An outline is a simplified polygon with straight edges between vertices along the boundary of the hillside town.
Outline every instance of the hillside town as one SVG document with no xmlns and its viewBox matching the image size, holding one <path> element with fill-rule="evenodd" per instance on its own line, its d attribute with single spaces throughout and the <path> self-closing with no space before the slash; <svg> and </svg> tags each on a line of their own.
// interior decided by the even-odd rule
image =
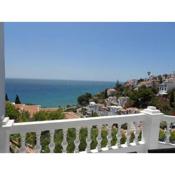
<svg viewBox="0 0 175 175">
<path fill-rule="evenodd" d="M 132 114 L 139 113 L 141 109 L 137 107 L 134 105 L 128 105 L 131 99 L 132 98 L 128 96 L 123 92 L 129 89 L 131 91 L 137 91 L 142 88 L 145 87 L 145 88 L 153 90 L 154 92 L 155 97 L 162 99 L 164 99 L 168 98 L 168 94 L 175 89 L 175 71 L 171 74 L 165 74 L 156 76 L 151 74 L 151 72 L 148 72 L 148 78 L 136 80 L 138 79 L 135 79 L 129 80 L 123 84 L 117 83 L 115 88 L 112 88 L 106 89 L 106 96 L 103 102 L 97 103 L 94 101 L 98 101 L 93 97 L 90 99 L 89 104 L 84 107 L 80 108 L 82 109 L 78 111 L 82 111 L 82 116 L 88 117 L 97 116 L 106 116 L 115 115 L 128 114 Z M 118 93 L 119 89 L 123 89 L 121 93 Z"/>
<path fill-rule="evenodd" d="M 170 97 L 170 93 L 175 89 L 175 73 L 169 74 L 165 74 L 156 76 L 151 74 L 151 72 L 148 72 L 148 78 L 142 79 L 135 79 L 129 80 L 122 84 L 120 82 L 116 82 L 116 86 L 104 90 L 104 91 L 97 94 L 93 95 L 89 93 L 83 94 L 77 98 L 78 104 L 73 106 L 68 106 L 64 108 L 57 108 L 59 107 L 51 108 L 43 108 L 39 105 L 27 104 L 22 104 L 18 96 L 17 97 L 16 102 L 10 102 L 15 108 L 17 110 L 21 113 L 25 112 L 31 120 L 34 120 L 36 114 L 44 112 L 55 112 L 61 109 L 64 114 L 64 119 L 69 119 L 82 118 L 103 116 L 107 116 L 127 114 L 134 114 L 138 113 L 145 107 L 152 104 L 155 100 L 157 100 L 154 105 L 158 104 L 159 101 L 161 105 L 156 107 L 161 108 L 165 113 L 171 111 L 171 114 L 174 114 L 174 105 L 172 110 L 168 108 L 166 103 L 162 108 L 162 104 L 171 98 L 175 97 L 174 92 L 173 97 Z M 143 91 L 140 97 L 135 94 L 139 93 L 142 90 Z M 9 101 L 7 95 L 6 96 L 6 101 Z M 171 99 L 173 103 L 174 103 L 175 99 Z M 166 107 L 168 109 L 163 109 Z M 163 101 L 163 103 L 160 102 Z"/>
</svg>

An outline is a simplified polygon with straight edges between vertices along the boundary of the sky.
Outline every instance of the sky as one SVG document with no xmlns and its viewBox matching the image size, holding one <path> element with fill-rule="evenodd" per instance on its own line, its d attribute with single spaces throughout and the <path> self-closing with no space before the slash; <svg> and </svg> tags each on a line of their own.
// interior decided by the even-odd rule
<svg viewBox="0 0 175 175">
<path fill-rule="evenodd" d="M 151 71 L 154 75 L 166 73 L 170 73 L 175 70 L 175 23 L 31 23 L 5 23 L 5 47 L 6 77 L 9 78 L 25 78 L 48 79 L 84 80 L 105 81 L 124 81 L 135 78 L 143 78 L 147 76 L 147 72 Z"/>
</svg>

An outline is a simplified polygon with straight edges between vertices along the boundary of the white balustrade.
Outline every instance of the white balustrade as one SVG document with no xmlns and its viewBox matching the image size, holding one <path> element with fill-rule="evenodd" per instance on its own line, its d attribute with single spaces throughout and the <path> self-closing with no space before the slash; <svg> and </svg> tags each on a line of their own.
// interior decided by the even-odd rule
<svg viewBox="0 0 175 175">
<path fill-rule="evenodd" d="M 16 123 L 12 120 L 6 120 L 5 124 L 0 128 L 1 134 L 1 138 L 6 141 L 4 142 L 1 141 L 0 146 L 0 151 L 9 152 L 9 145 L 13 144 L 13 141 L 9 144 L 10 134 L 20 134 L 21 146 L 18 152 L 28 152 L 32 151 L 38 153 L 43 152 L 41 142 L 41 132 L 45 131 L 49 131 L 50 135 L 50 141 L 48 146 L 51 153 L 55 151 L 55 130 L 62 130 L 63 138 L 61 145 L 63 154 L 67 152 L 68 142 L 67 134 L 69 128 L 75 128 L 76 138 L 74 139 L 74 143 L 75 147 L 74 152 L 77 153 L 79 152 L 80 140 L 80 128 L 87 128 L 86 147 L 86 153 L 101 152 L 106 152 L 110 153 L 119 152 L 146 152 L 150 149 L 167 148 L 175 146 L 170 143 L 171 123 L 175 123 L 175 117 L 163 115 L 160 111 L 152 107 L 149 107 L 141 113 L 137 114 L 124 115 L 100 117 L 94 118 L 88 118 L 65 120 L 60 120 L 46 121 L 36 122 Z M 167 121 L 166 138 L 164 143 L 158 141 L 159 137 L 160 123 L 162 121 Z M 26 134 L 31 132 L 36 134 L 36 143 L 33 149 L 26 141 Z M 92 139 L 91 132 L 92 126 L 98 130 L 98 134 L 96 139 L 97 143 L 96 149 L 92 150 L 91 147 Z M 117 141 L 116 145 L 112 145 L 112 132 L 117 123 L 118 124 L 116 137 Z M 102 145 L 102 135 L 103 127 L 107 132 L 107 145 Z M 124 133 L 126 137 L 126 144 L 121 143 L 122 133 Z M 131 134 L 134 130 L 134 144 L 130 142 L 131 138 Z M 120 128 L 123 124 L 127 124 L 127 129 Z M 142 135 L 141 141 L 138 140 L 140 131 Z"/>
</svg>

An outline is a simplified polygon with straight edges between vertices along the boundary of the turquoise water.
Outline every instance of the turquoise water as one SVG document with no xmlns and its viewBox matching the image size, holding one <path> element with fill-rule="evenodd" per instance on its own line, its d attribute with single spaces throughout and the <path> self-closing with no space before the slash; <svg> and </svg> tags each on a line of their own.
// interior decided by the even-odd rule
<svg viewBox="0 0 175 175">
<path fill-rule="evenodd" d="M 56 80 L 41 80 L 13 79 L 6 79 L 6 92 L 8 96 L 11 101 L 14 101 L 16 94 L 18 94 L 20 98 L 22 103 L 27 103 L 38 104 L 42 106 L 43 107 L 56 107 L 61 106 L 72 105 L 77 104 L 77 97 L 82 94 L 88 92 L 94 94 L 98 92 L 102 91 L 107 88 L 113 87 L 115 83 L 113 82 L 102 82 L 88 81 Z"/>
</svg>

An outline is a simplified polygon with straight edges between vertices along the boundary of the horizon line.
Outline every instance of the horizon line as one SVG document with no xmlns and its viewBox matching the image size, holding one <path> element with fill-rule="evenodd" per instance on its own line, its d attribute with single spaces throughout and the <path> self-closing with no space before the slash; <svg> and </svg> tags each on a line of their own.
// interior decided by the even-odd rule
<svg viewBox="0 0 175 175">
<path fill-rule="evenodd" d="M 82 81 L 97 82 L 109 82 L 114 83 L 118 81 L 120 82 L 124 82 L 126 81 L 115 80 L 117 81 L 112 80 L 108 81 L 110 80 L 89 80 L 75 79 L 64 79 L 50 78 L 29 78 L 15 77 L 5 77 L 5 79 L 13 79 L 28 80 L 51 80 L 66 81 Z"/>
</svg>

